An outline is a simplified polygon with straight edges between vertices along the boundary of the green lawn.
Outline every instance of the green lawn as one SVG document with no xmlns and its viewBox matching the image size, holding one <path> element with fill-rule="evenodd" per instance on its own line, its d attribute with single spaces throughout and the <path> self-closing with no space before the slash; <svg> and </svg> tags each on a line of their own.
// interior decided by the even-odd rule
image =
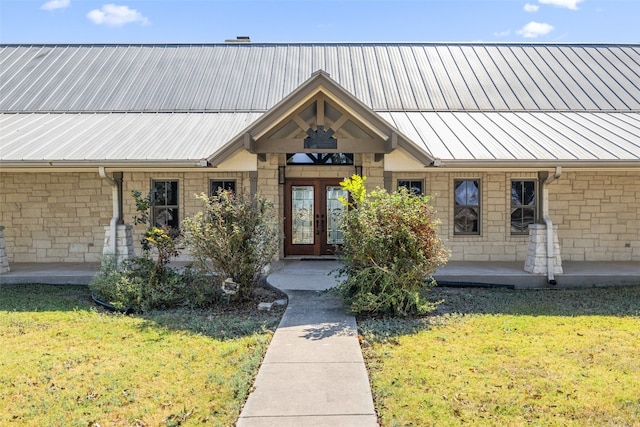
<svg viewBox="0 0 640 427">
<path fill-rule="evenodd" d="M 0 425 L 57 426 L 146 426 L 207 424 L 225 426 L 234 425 L 282 312 L 265 313 L 246 310 L 240 312 L 179 310 L 131 316 L 108 313 L 96 308 L 90 300 L 88 288 L 75 286 L 2 285 L 0 292 Z"/>
<path fill-rule="evenodd" d="M 383 426 L 426 426 L 469 425 L 514 426 L 526 425 L 547 426 L 640 426 L 640 287 L 611 289 L 519 291 L 502 289 L 434 288 L 431 292 L 431 299 L 444 300 L 436 313 L 423 319 L 403 320 L 363 320 L 359 322 L 363 339 L 364 355 L 369 369 L 376 406 Z"/>
</svg>

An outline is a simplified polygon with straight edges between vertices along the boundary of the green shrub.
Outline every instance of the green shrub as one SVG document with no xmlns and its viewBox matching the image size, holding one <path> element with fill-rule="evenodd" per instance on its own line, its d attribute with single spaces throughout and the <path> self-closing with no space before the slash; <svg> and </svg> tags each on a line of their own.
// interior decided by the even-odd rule
<svg viewBox="0 0 640 427">
<path fill-rule="evenodd" d="M 140 311 L 178 307 L 200 308 L 210 306 L 221 300 L 221 293 L 214 279 L 209 278 L 189 268 L 179 271 L 168 266 L 171 259 L 179 254 L 177 242 L 180 234 L 175 230 L 158 228 L 149 224 L 149 211 L 152 193 L 143 199 L 139 191 L 133 190 L 132 195 L 135 200 L 137 214 L 134 218 L 134 223 L 148 225 L 140 238 L 144 255 L 117 263 L 116 258 L 112 256 L 103 258 L 101 270 L 90 284 L 90 289 L 99 299 L 109 303 L 118 309 Z M 155 260 L 151 254 L 155 252 Z"/>
<path fill-rule="evenodd" d="M 447 261 L 449 254 L 437 232 L 439 223 L 430 204 L 428 196 L 416 195 L 403 188 L 391 194 L 379 189 L 370 193 L 366 192 L 364 186 L 365 179 L 355 175 L 341 184 L 351 195 L 350 209 L 344 214 L 341 226 L 345 239 L 340 255 L 344 265 L 340 272 L 346 279 L 339 284 L 338 290 L 345 298 L 353 312 L 362 314 L 403 316 L 424 313 L 433 308 L 433 304 L 423 299 L 421 295 L 426 288 L 434 284 L 430 277 L 433 272 Z"/>
<path fill-rule="evenodd" d="M 248 299 L 252 294 L 264 269 L 273 259 L 277 252 L 279 235 L 277 226 L 274 222 L 275 215 L 270 202 L 257 196 L 252 198 L 226 191 L 221 191 L 212 198 L 202 194 L 198 197 L 203 203 L 204 210 L 183 221 L 184 236 L 186 245 L 197 262 L 197 266 L 205 272 L 219 275 L 223 280 L 230 279 L 237 285 L 237 293 L 233 296 L 233 300 L 242 301 Z"/>
<path fill-rule="evenodd" d="M 180 307 L 195 308 L 210 307 L 222 301 L 222 294 L 212 278 L 207 277 L 190 268 L 186 268 L 181 271 L 167 267 L 161 280 L 156 274 L 156 263 L 148 257 L 141 257 L 125 260 L 116 265 L 114 257 L 106 257 L 103 261 L 101 269 L 97 276 L 90 282 L 89 287 L 97 298 L 112 305 L 117 309 L 141 312 L 156 309 L 164 309 Z"/>
</svg>

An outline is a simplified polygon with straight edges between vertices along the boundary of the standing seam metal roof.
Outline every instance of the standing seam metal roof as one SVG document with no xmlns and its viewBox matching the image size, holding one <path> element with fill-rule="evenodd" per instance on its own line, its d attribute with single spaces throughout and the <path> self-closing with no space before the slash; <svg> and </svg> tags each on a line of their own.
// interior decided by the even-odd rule
<svg viewBox="0 0 640 427">
<path fill-rule="evenodd" d="M 195 161 L 209 157 L 301 85 L 318 69 L 329 73 L 332 79 L 436 159 L 463 161 L 640 161 L 640 44 L 622 45 L 423 43 L 349 43 L 249 44 L 85 45 L 0 45 L 0 162 L 93 161 Z"/>
<path fill-rule="evenodd" d="M 247 112 L 268 110 L 318 70 L 325 70 L 335 81 L 375 111 L 640 111 L 640 45 L 469 44 L 379 43 L 251 44 L 158 45 L 0 45 L 0 112 Z"/>
</svg>

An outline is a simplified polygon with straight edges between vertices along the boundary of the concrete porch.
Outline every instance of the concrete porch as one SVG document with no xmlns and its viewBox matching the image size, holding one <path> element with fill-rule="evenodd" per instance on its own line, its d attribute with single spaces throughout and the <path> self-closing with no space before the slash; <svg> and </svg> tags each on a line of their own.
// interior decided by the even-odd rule
<svg viewBox="0 0 640 427">
<path fill-rule="evenodd" d="M 546 275 L 535 275 L 523 271 L 523 262 L 457 262 L 453 261 L 437 271 L 434 277 L 441 286 L 481 286 L 496 285 L 517 288 L 553 288 L 632 285 L 640 285 L 640 262 L 563 262 L 564 273 L 555 276 L 558 285 L 552 286 L 548 284 Z M 86 285 L 100 268 L 98 263 L 12 263 L 10 272 L 0 275 L 1 285 L 28 283 Z M 337 261 L 325 260 L 293 260 L 287 259 L 273 264 L 273 273 L 276 274 L 283 265 L 296 264 L 292 267 L 303 275 L 306 271 L 327 274 L 338 267 Z"/>
</svg>

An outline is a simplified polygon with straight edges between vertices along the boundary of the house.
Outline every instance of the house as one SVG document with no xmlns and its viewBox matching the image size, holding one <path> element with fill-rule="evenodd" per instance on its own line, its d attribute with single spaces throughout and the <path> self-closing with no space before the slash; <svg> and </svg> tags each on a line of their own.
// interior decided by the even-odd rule
<svg viewBox="0 0 640 427">
<path fill-rule="evenodd" d="M 441 220 L 441 234 L 456 261 L 521 261 L 530 273 L 561 273 L 563 261 L 640 261 L 640 44 L 344 43 L 225 43 L 221 44 L 105 45 L 1 45 L 0 50 L 0 232 L 4 241 L 3 262 L 94 262 L 106 251 L 131 257 L 137 234 L 130 224 L 136 208 L 130 190 L 155 191 L 152 215 L 155 223 L 177 227 L 183 218 L 200 210 L 194 194 L 215 192 L 219 187 L 263 195 L 273 201 L 285 228 L 279 257 L 330 255 L 342 239 L 336 224 L 341 212 L 339 181 L 355 173 L 364 174 L 369 188 L 406 186 L 419 193 L 429 194 Z"/>
</svg>

